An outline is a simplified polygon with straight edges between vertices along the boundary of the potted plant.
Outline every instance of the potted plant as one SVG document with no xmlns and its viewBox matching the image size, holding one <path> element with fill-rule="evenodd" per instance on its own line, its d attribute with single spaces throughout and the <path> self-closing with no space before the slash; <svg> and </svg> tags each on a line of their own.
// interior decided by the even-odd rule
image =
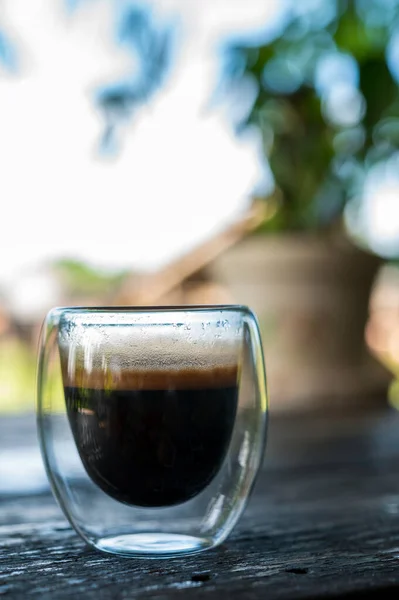
<svg viewBox="0 0 399 600">
<path fill-rule="evenodd" d="M 365 3 L 330 2 L 328 10 L 290 11 L 282 21 L 281 30 L 272 40 L 261 46 L 238 44 L 229 49 L 228 71 L 231 84 L 238 87 L 246 79 L 256 91 L 253 106 L 242 127 L 256 126 L 262 135 L 264 152 L 274 178 L 274 190 L 262 196 L 265 218 L 256 234 L 220 257 L 214 264 L 214 274 L 230 285 L 236 300 L 250 304 L 258 312 L 264 337 L 269 375 L 269 385 L 275 408 L 343 403 L 352 405 L 375 397 L 386 383 L 386 376 L 365 350 L 364 331 L 367 318 L 370 291 L 382 258 L 364 249 L 364 240 L 349 235 L 344 223 L 347 211 L 359 208 L 366 179 L 372 166 L 387 159 L 396 149 L 389 120 L 398 115 L 399 97 L 395 75 L 387 58 L 387 47 L 399 18 L 399 3 L 392 3 L 384 13 L 377 12 L 377 1 Z"/>
</svg>

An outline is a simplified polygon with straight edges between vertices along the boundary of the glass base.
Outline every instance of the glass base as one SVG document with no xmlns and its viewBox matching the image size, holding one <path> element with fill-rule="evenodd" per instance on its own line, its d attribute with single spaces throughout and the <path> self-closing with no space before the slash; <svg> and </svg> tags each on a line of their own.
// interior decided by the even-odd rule
<svg viewBox="0 0 399 600">
<path fill-rule="evenodd" d="M 138 533 L 136 534 L 130 534 L 100 538 L 94 544 L 97 549 L 120 556 L 150 558 L 166 558 L 170 557 L 196 553 L 209 549 L 213 544 L 208 539 L 184 535 L 163 533 Z"/>
</svg>

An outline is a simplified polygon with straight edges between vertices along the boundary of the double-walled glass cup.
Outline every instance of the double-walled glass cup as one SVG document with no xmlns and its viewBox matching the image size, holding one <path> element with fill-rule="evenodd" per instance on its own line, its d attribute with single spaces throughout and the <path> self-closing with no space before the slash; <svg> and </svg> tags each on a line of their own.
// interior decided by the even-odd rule
<svg viewBox="0 0 399 600">
<path fill-rule="evenodd" d="M 210 549 L 225 540 L 243 511 L 262 460 L 266 432 L 267 398 L 262 347 L 256 320 L 249 308 L 238 306 L 213 306 L 208 307 L 122 308 L 56 308 L 49 313 L 43 326 L 38 373 L 38 428 L 44 462 L 55 496 L 69 521 L 82 538 L 97 549 L 124 556 L 167 557 Z"/>
</svg>

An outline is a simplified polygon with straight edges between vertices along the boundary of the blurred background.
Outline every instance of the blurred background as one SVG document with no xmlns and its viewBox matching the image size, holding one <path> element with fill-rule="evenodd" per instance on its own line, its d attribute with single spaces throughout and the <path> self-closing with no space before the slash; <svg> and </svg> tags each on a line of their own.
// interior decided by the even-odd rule
<svg viewBox="0 0 399 600">
<path fill-rule="evenodd" d="M 263 335 L 273 411 L 360 406 L 399 404 L 399 204 L 399 0 L 64 0 L 1 0 L 0 9 L 0 414 L 33 410 L 36 356 L 39 327 L 48 309 L 55 305 L 245 303 L 257 311 Z"/>
</svg>

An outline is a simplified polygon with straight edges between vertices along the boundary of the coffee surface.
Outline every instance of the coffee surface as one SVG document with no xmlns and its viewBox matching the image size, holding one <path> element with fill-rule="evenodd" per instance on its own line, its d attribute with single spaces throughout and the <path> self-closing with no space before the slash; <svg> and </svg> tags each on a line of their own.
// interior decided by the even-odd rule
<svg viewBox="0 0 399 600">
<path fill-rule="evenodd" d="M 64 389 L 68 416 L 79 455 L 90 478 L 108 495 L 123 503 L 145 507 L 165 507 L 182 503 L 194 497 L 206 488 L 218 473 L 227 453 L 233 430 L 236 415 L 238 394 L 236 368 L 221 368 L 213 370 L 194 370 L 124 373 L 105 390 L 104 375 L 94 373 L 83 383 L 82 376 L 77 377 L 78 386 L 69 379 Z"/>
</svg>

